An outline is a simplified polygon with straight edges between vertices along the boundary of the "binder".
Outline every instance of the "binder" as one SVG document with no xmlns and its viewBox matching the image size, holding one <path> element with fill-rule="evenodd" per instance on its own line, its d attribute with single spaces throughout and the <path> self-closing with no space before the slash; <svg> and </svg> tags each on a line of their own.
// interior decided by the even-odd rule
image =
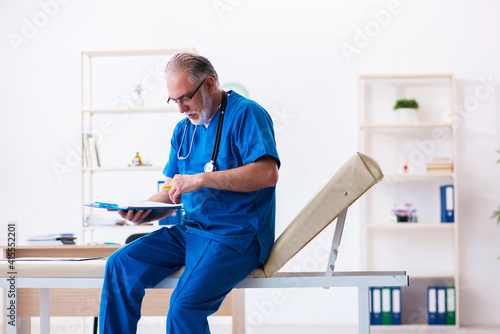
<svg viewBox="0 0 500 334">
<path fill-rule="evenodd" d="M 428 324 L 431 325 L 436 325 L 437 323 L 437 292 L 435 287 L 428 287 Z"/>
<path fill-rule="evenodd" d="M 438 287 L 436 288 L 437 296 L 437 324 L 440 325 L 446 325 L 446 288 L 444 287 Z"/>
<path fill-rule="evenodd" d="M 88 207 L 105 209 L 112 210 L 137 210 L 160 209 L 175 209 L 182 208 L 182 204 L 170 204 L 145 200 L 141 200 L 143 201 L 139 201 L 124 203 L 116 203 L 96 202 L 87 204 L 83 204 Z"/>
<path fill-rule="evenodd" d="M 382 325 L 391 325 L 392 319 L 392 315 L 391 294 L 391 288 L 389 287 L 382 287 L 381 290 L 382 301 L 381 302 L 381 311 Z"/>
<path fill-rule="evenodd" d="M 455 210 L 454 205 L 454 185 L 444 185 L 440 187 L 441 214 L 441 223 L 454 223 L 454 214 Z"/>
<path fill-rule="evenodd" d="M 371 315 L 372 325 L 380 325 L 382 324 L 381 319 L 381 288 L 377 287 L 373 287 L 375 288 L 371 288 Z"/>
<path fill-rule="evenodd" d="M 392 325 L 401 325 L 401 288 L 399 287 L 394 287 L 391 289 L 392 295 L 392 317 L 391 321 Z"/>
<path fill-rule="evenodd" d="M 370 287 L 369 290 L 369 302 L 370 320 L 370 324 L 373 325 L 374 323 L 373 304 L 372 306 L 373 296 L 373 287 Z"/>
<path fill-rule="evenodd" d="M 456 323 L 456 303 L 455 292 L 455 288 L 454 286 L 450 286 L 446 288 L 446 324 L 449 325 L 455 325 Z"/>
</svg>

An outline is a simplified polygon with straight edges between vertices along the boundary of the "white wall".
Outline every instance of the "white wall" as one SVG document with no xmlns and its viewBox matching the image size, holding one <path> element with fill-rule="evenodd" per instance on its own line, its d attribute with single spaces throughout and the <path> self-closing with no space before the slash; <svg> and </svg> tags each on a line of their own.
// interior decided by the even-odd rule
<svg viewBox="0 0 500 334">
<path fill-rule="evenodd" d="M 251 96 L 272 113 L 278 129 L 277 138 L 282 164 L 278 193 L 278 234 L 323 182 L 357 147 L 357 74 L 414 73 L 455 73 L 458 84 L 458 103 L 468 111 L 461 115 L 459 176 L 461 297 L 462 324 L 499 324 L 500 290 L 497 283 L 500 272 L 500 230 L 489 217 L 500 202 L 498 156 L 493 150 L 500 148 L 498 115 L 500 111 L 500 86 L 495 86 L 493 95 L 480 100 L 478 106 L 469 105 L 482 78 L 500 81 L 500 44 L 498 40 L 500 3 L 496 1 L 326 1 L 202 0 L 184 1 L 103 1 L 63 0 L 14 1 L 0 0 L 0 205 L 0 233 L 5 236 L 7 222 L 17 221 L 19 244 L 29 235 L 65 231 L 79 233 L 81 209 L 80 167 L 73 167 L 59 179 L 51 166 L 55 163 L 74 165 L 72 153 L 80 144 L 80 51 L 192 46 L 212 60 L 224 82 L 237 81 L 247 88 Z M 248 306 L 255 323 L 353 323 L 357 321 L 355 290 L 278 291 L 277 307 L 262 309 L 271 291 L 248 291 Z M 339 271 L 359 268 L 358 213 L 351 209 L 350 222 L 346 229 L 338 265 Z M 330 229 L 289 265 L 321 270 L 324 263 L 323 243 Z M 358 49 L 348 57 L 340 48 L 348 44 Z M 371 36 L 363 38 L 360 32 L 369 29 Z"/>
</svg>

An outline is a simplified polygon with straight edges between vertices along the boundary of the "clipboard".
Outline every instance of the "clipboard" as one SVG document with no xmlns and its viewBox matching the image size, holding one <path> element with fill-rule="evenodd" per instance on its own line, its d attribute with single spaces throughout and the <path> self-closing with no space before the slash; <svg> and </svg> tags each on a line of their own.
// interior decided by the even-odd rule
<svg viewBox="0 0 500 334">
<path fill-rule="evenodd" d="M 121 203 L 94 202 L 89 204 L 83 204 L 88 207 L 105 209 L 114 210 L 139 210 L 162 209 L 177 209 L 182 208 L 182 204 L 170 204 L 145 200 L 144 201 L 140 201 Z"/>
</svg>

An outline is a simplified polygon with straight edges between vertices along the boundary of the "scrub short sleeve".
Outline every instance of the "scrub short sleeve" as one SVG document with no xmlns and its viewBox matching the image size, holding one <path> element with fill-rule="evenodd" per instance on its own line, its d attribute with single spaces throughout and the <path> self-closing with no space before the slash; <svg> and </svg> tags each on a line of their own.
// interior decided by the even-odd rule
<svg viewBox="0 0 500 334">
<path fill-rule="evenodd" d="M 179 122 L 174 130 L 171 141 L 171 145 L 168 162 L 167 163 L 163 171 L 163 174 L 167 177 L 172 178 L 177 174 L 179 174 L 178 161 L 177 157 L 178 147 L 179 143 L 177 143 L 177 138 L 179 138 L 179 128 L 181 132 L 182 130 L 180 124 Z"/>
<path fill-rule="evenodd" d="M 266 155 L 269 155 L 275 158 L 279 167 L 280 163 L 275 140 L 272 120 L 269 114 L 261 107 L 255 103 L 247 104 L 246 110 L 240 114 L 235 121 L 235 125 L 233 135 L 243 163 L 244 165 L 255 162 L 259 158 Z"/>
</svg>

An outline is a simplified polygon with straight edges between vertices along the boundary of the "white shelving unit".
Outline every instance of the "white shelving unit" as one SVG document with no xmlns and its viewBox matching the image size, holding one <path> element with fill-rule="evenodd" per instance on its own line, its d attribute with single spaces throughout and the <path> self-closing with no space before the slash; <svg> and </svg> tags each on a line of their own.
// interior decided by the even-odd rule
<svg viewBox="0 0 500 334">
<path fill-rule="evenodd" d="M 173 128 L 181 116 L 176 106 L 166 105 L 167 94 L 163 70 L 167 62 L 174 53 L 186 51 L 197 52 L 191 48 L 177 49 L 106 51 L 85 51 L 81 53 L 81 101 L 82 135 L 91 134 L 96 139 L 99 157 L 99 166 L 91 165 L 84 156 L 82 171 L 82 204 L 96 201 L 122 201 L 149 198 L 157 189 L 157 181 L 165 180 L 161 172 L 168 158 L 168 152 Z M 83 243 L 96 242 L 97 234 L 109 241 L 121 234 L 126 235 L 139 232 L 150 232 L 158 226 L 110 226 L 88 225 L 89 217 L 98 217 L 107 221 L 119 218 L 115 213 L 109 213 L 103 210 L 84 207 L 82 220 L 83 230 Z M 137 151 L 151 164 L 143 166 L 129 166 Z"/>
<path fill-rule="evenodd" d="M 385 176 L 384 180 L 361 199 L 361 265 L 363 270 L 406 270 L 410 277 L 410 285 L 402 290 L 402 325 L 407 326 L 427 326 L 427 286 L 456 286 L 456 327 L 459 323 L 459 296 L 458 237 L 459 229 L 457 201 L 456 129 L 451 120 L 455 106 L 455 85 L 453 75 L 439 75 L 409 75 L 395 76 L 375 75 L 359 77 L 359 135 L 360 151 L 372 157 L 380 164 Z M 455 223 L 440 223 L 440 185 L 454 184 Z M 393 107 L 398 99 L 414 99 L 420 104 L 416 119 L 411 123 L 402 123 Z M 395 223 L 392 214 L 393 208 L 404 209 L 407 203 L 411 203 L 418 218 L 417 223 Z M 448 158 L 453 165 L 452 172 L 429 173 L 426 166 L 436 158 Z"/>
</svg>

